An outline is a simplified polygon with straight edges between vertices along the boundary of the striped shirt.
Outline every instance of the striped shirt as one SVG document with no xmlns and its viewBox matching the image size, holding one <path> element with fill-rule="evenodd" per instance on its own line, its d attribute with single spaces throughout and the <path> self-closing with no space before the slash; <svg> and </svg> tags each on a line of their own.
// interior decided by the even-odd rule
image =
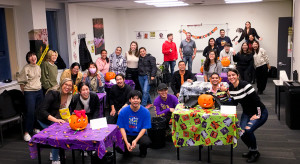
<svg viewBox="0 0 300 164">
<path fill-rule="evenodd" d="M 229 90 L 230 96 L 232 97 L 235 105 L 236 105 L 239 103 L 240 103 L 243 109 L 243 113 L 247 114 L 247 115 L 251 116 L 255 114 L 260 114 L 262 110 L 266 109 L 264 105 L 260 100 L 259 96 L 256 94 L 255 90 L 248 82 L 240 80 L 238 85 L 235 89 L 234 86 L 231 84 L 230 83 Z"/>
</svg>

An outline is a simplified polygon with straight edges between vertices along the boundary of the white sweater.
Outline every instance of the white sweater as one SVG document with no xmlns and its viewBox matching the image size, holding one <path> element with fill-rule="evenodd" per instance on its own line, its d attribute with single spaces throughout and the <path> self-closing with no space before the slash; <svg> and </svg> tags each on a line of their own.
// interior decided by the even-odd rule
<svg viewBox="0 0 300 164">
<path fill-rule="evenodd" d="M 258 53 L 255 52 L 254 57 L 253 55 L 254 61 L 254 65 L 256 68 L 269 63 L 269 59 L 267 53 L 266 55 L 266 51 L 262 48 L 260 48 Z"/>
</svg>

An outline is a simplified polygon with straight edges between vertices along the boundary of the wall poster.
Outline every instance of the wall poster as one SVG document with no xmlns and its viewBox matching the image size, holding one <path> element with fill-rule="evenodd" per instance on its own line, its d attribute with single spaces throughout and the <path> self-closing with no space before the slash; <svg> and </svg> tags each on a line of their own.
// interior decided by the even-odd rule
<svg viewBox="0 0 300 164">
<path fill-rule="evenodd" d="M 94 38 L 95 51 L 95 55 L 96 55 L 100 54 L 102 49 L 105 49 L 104 33 L 104 29 L 103 18 L 94 18 L 93 21 Z"/>
</svg>

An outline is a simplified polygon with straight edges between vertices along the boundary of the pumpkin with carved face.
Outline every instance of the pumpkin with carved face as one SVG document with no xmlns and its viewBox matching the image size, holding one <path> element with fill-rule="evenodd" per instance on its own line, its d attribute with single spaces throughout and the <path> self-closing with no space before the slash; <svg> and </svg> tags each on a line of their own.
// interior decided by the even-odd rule
<svg viewBox="0 0 300 164">
<path fill-rule="evenodd" d="M 105 80 L 108 81 L 109 81 L 115 78 L 116 74 L 113 72 L 107 72 L 105 75 Z"/>
<path fill-rule="evenodd" d="M 88 118 L 85 113 L 85 110 L 74 110 L 74 113 L 76 114 L 71 115 L 70 119 L 69 120 L 69 124 L 71 128 L 71 129 L 76 130 L 81 130 L 85 129 L 88 123 Z"/>
<path fill-rule="evenodd" d="M 230 65 L 230 61 L 228 57 L 223 57 L 221 63 L 223 67 L 228 67 Z"/>
<path fill-rule="evenodd" d="M 212 108 L 214 105 L 215 101 L 213 96 L 209 94 L 201 94 L 198 99 L 198 104 L 203 108 Z"/>
</svg>

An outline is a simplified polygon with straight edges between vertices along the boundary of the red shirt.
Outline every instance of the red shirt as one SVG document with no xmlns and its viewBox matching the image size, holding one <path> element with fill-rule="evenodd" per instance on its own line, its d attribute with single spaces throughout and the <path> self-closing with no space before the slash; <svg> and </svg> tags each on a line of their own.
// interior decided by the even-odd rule
<svg viewBox="0 0 300 164">
<path fill-rule="evenodd" d="M 176 44 L 173 42 L 165 41 L 163 45 L 162 46 L 162 52 L 164 55 L 164 61 L 173 61 L 178 59 L 178 54 Z M 172 49 L 172 52 L 170 52 L 170 49 Z"/>
</svg>

